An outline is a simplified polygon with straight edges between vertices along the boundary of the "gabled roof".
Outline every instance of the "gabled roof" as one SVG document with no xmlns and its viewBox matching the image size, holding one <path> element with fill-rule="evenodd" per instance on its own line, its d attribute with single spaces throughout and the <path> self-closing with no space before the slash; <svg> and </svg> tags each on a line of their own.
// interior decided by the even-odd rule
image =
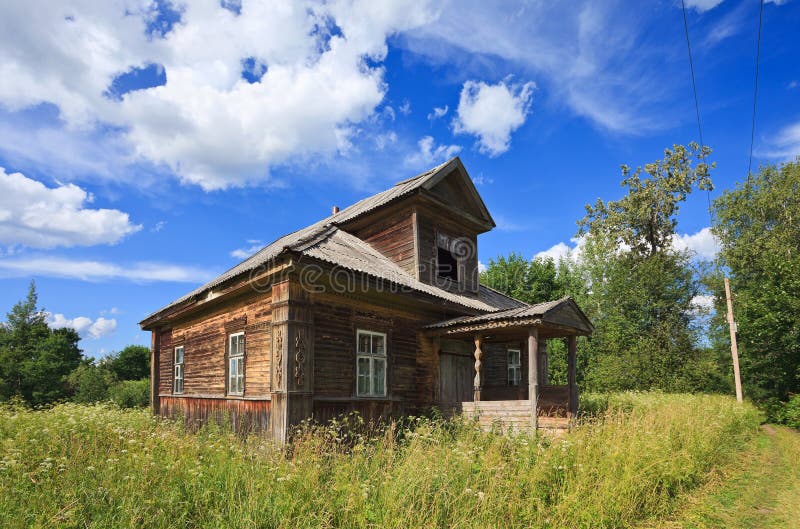
<svg viewBox="0 0 800 529">
<path fill-rule="evenodd" d="M 243 261 L 207 283 L 147 316 L 142 323 L 174 307 L 203 297 L 207 292 L 231 279 L 242 276 L 287 252 L 291 251 L 355 271 L 364 273 L 461 306 L 480 311 L 493 311 L 522 306 L 524 303 L 481 285 L 477 298 L 455 294 L 420 281 L 402 269 L 367 243 L 339 228 L 342 225 L 408 196 L 418 189 L 430 189 L 454 171 L 459 171 L 465 181 L 465 185 L 475 194 L 476 204 L 484 210 L 488 221 L 495 225 L 460 160 L 456 157 L 419 175 L 399 183 L 387 190 L 362 200 L 312 225 L 279 238 Z"/>
<path fill-rule="evenodd" d="M 582 330 L 591 333 L 595 328 L 574 300 L 570 297 L 565 297 L 560 299 L 531 305 L 526 305 L 508 309 L 475 316 L 465 316 L 434 323 L 424 327 L 428 329 L 452 329 L 462 327 L 468 327 L 502 321 L 513 325 L 516 322 L 528 321 L 534 319 L 541 319 L 546 322 L 549 318 L 554 323 L 558 323 L 558 314 L 568 310 L 577 321 L 581 322 Z"/>
</svg>

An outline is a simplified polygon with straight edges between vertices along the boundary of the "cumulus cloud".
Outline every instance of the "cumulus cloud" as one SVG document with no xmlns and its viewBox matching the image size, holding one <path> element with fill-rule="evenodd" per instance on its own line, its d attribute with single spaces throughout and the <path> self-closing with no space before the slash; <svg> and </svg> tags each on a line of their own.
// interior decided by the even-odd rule
<svg viewBox="0 0 800 529">
<path fill-rule="evenodd" d="M 491 156 L 497 156 L 507 151 L 510 147 L 511 133 L 523 125 L 530 110 L 532 94 L 536 86 L 533 82 L 515 84 L 505 81 L 492 85 L 483 82 L 467 81 L 463 86 L 456 112 L 457 116 L 453 122 L 455 132 L 471 134 L 477 137 L 480 151 Z"/>
<path fill-rule="evenodd" d="M 678 250 L 689 250 L 697 257 L 708 260 L 714 259 L 719 251 L 719 242 L 713 234 L 710 227 L 705 227 L 693 234 L 680 234 L 673 238 L 673 247 Z"/>
<path fill-rule="evenodd" d="M 73 328 L 83 338 L 88 337 L 92 339 L 98 339 L 113 334 L 117 326 L 117 322 L 115 318 L 108 319 L 101 316 L 93 320 L 90 317 L 80 316 L 70 319 L 65 317 L 63 314 L 48 314 L 48 324 L 54 328 Z"/>
<path fill-rule="evenodd" d="M 543 251 L 536 253 L 534 257 L 543 258 L 551 258 L 557 262 L 563 259 L 568 259 L 576 261 L 580 258 L 582 248 L 585 243 L 585 237 L 572 237 L 570 245 L 564 242 L 560 242 Z"/>
<path fill-rule="evenodd" d="M 124 265 L 102 261 L 73 259 L 62 257 L 44 257 L 23 257 L 0 260 L 0 277 L 18 277 L 41 276 L 74 279 L 89 281 L 129 280 L 138 283 L 165 282 L 192 283 L 202 283 L 212 278 L 214 274 L 207 270 L 167 263 L 139 262 Z"/>
<path fill-rule="evenodd" d="M 428 6 L 405 0 L 383 4 L 366 0 L 247 2 L 231 10 L 217 0 L 200 0 L 176 5 L 180 23 L 166 24 L 163 11 L 172 4 L 145 0 L 75 1 L 68 4 L 51 0 L 33 10 L 21 3 L 0 2 L 0 15 L 5 27 L 0 34 L 0 78 L 15 81 L 0 83 L 0 105 L 14 112 L 46 103 L 54 104 L 69 129 L 109 128 L 120 131 L 120 137 L 136 157 L 170 169 L 183 181 L 210 190 L 268 180 L 271 167 L 319 155 L 331 155 L 348 150 L 358 124 L 371 116 L 387 91 L 380 62 L 387 56 L 387 37 L 433 20 Z M 122 79 L 135 79 L 150 68 L 156 77 L 143 86 L 126 86 Z"/>
<path fill-rule="evenodd" d="M 93 201 L 93 196 L 76 185 L 66 184 L 51 188 L 20 173 L 8 173 L 0 166 L 0 243 L 11 245 L 23 245 L 36 248 L 66 247 L 116 243 L 126 236 L 141 229 L 140 225 L 131 224 L 128 213 L 112 209 L 90 209 L 85 206 Z"/>
<path fill-rule="evenodd" d="M 418 141 L 418 150 L 405 158 L 406 164 L 416 169 L 429 168 L 445 161 L 457 155 L 460 151 L 461 147 L 457 145 L 436 145 L 434 138 L 431 136 L 425 136 Z"/>
<path fill-rule="evenodd" d="M 692 298 L 691 303 L 695 313 L 703 314 L 707 314 L 714 310 L 715 297 L 711 295 L 697 295 Z"/>
</svg>

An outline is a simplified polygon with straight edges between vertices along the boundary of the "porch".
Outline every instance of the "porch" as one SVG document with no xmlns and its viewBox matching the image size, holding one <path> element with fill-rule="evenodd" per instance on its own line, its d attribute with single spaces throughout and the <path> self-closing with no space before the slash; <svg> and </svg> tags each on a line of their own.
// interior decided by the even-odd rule
<svg viewBox="0 0 800 529">
<path fill-rule="evenodd" d="M 559 431 L 569 428 L 577 413 L 578 399 L 576 372 L 577 336 L 589 336 L 593 330 L 592 324 L 570 297 L 559 300 L 477 316 L 458 318 L 429 325 L 426 332 L 433 341 L 439 363 L 437 400 L 441 409 L 475 418 L 484 429 L 496 426 L 515 430 L 538 429 Z M 556 385 L 550 383 L 547 343 L 553 340 L 566 341 L 566 384 Z"/>
</svg>

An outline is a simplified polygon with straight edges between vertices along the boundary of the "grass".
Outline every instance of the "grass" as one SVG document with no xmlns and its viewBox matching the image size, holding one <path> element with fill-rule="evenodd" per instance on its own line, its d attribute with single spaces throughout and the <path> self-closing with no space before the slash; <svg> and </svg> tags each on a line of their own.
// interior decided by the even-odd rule
<svg viewBox="0 0 800 529">
<path fill-rule="evenodd" d="M 750 405 L 740 406 L 727 397 L 698 395 L 626 394 L 609 399 L 606 410 L 561 439 L 483 432 L 468 422 L 415 419 L 405 426 L 391 425 L 381 436 L 367 437 L 354 436 L 341 443 L 341 428 L 309 428 L 300 433 L 291 448 L 279 448 L 257 435 L 242 439 L 219 427 L 208 427 L 197 433 L 185 433 L 181 424 L 153 418 L 143 411 L 121 410 L 108 406 L 60 405 L 42 412 L 10 407 L 0 410 L 0 527 L 188 527 L 228 528 L 275 527 L 466 527 L 601 528 L 628 527 L 638 520 L 667 516 L 687 493 L 699 488 L 757 435 L 760 416 Z"/>
<path fill-rule="evenodd" d="M 647 525 L 648 529 L 720 529 L 732 527 L 743 529 L 800 529 L 800 433 L 788 428 L 766 425 L 730 465 L 726 465 L 716 476 L 705 485 L 700 493 L 687 498 L 684 505 L 668 519 Z"/>
</svg>

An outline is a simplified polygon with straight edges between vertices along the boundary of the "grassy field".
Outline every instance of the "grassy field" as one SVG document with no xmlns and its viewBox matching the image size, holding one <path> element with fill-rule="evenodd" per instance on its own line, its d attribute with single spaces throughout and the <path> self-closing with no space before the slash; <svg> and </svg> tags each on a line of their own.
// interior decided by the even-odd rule
<svg viewBox="0 0 800 529">
<path fill-rule="evenodd" d="M 189 528 L 302 527 L 628 527 L 642 520 L 663 520 L 678 508 L 687 509 L 685 499 L 691 491 L 706 491 L 717 477 L 759 438 L 760 414 L 749 405 L 740 406 L 726 397 L 696 395 L 626 394 L 592 405 L 610 408 L 561 439 L 481 432 L 469 423 L 414 420 L 407 426 L 390 428 L 381 436 L 340 441 L 340 428 L 306 430 L 289 449 L 279 449 L 256 435 L 243 440 L 220 428 L 208 428 L 196 434 L 185 433 L 180 424 L 151 418 L 145 411 L 123 411 L 107 406 L 62 405 L 40 412 L 11 407 L 0 410 L 0 527 L 185 527 Z"/>
</svg>

